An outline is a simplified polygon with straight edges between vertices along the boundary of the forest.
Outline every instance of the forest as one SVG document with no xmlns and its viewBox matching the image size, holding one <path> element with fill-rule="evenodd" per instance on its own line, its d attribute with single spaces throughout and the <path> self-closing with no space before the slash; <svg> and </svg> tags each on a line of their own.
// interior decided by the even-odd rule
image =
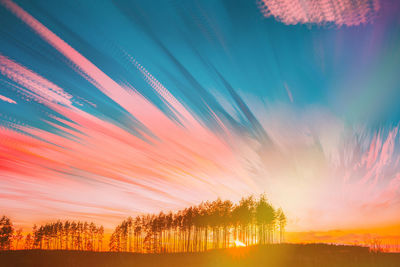
<svg viewBox="0 0 400 267">
<path fill-rule="evenodd" d="M 34 225 L 31 233 L 27 233 L 24 238 L 21 228 L 15 231 L 11 220 L 4 215 L 0 220 L 0 250 L 18 250 L 22 249 L 27 250 L 35 249 L 54 250 L 70 250 L 93 251 L 103 251 L 104 227 L 95 225 L 93 222 L 85 222 L 65 221 L 64 223 L 60 221 L 39 226 Z"/>
<path fill-rule="evenodd" d="M 199 252 L 211 249 L 225 248 L 258 244 L 283 243 L 284 239 L 285 228 L 287 219 L 282 209 L 274 209 L 264 194 L 257 198 L 250 196 L 242 199 L 236 204 L 229 200 L 221 200 L 209 201 L 174 212 L 154 214 L 143 214 L 134 218 L 130 217 L 121 222 L 115 229 L 110 237 L 108 247 L 104 243 L 104 227 L 91 222 L 71 221 L 57 221 L 38 226 L 34 225 L 32 231 L 24 236 L 21 228 L 16 230 L 8 217 L 3 216 L 0 221 L 0 250 L 38 249 L 55 250 L 102 251 L 107 249 L 116 252 L 160 253 L 173 252 Z"/>
<path fill-rule="evenodd" d="M 134 218 L 129 217 L 116 227 L 110 239 L 110 251 L 116 251 L 161 253 L 166 252 L 198 252 L 213 249 L 260 244 L 266 244 L 284 241 L 284 230 L 286 223 L 286 216 L 281 209 L 275 209 L 267 200 L 263 194 L 257 200 L 253 196 L 242 198 L 237 205 L 228 200 L 223 201 L 219 199 L 211 202 L 204 202 L 199 205 L 186 208 L 173 213 L 147 214 Z"/>
</svg>

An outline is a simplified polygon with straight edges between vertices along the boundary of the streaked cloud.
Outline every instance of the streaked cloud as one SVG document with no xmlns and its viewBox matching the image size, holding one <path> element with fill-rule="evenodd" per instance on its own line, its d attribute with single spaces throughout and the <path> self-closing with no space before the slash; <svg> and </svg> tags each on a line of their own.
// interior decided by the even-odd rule
<svg viewBox="0 0 400 267">
<path fill-rule="evenodd" d="M 354 26 L 367 23 L 376 15 L 380 7 L 380 0 L 339 0 L 339 1 L 323 0 L 259 0 L 259 7 L 264 16 L 268 17 L 272 16 L 286 24 L 290 25 L 299 24 L 316 24 L 320 25 L 332 23 L 341 26 Z"/>
<path fill-rule="evenodd" d="M 124 217 L 141 213 L 175 209 L 219 197 L 238 201 L 242 196 L 266 192 L 275 206 L 281 206 L 289 216 L 289 230 L 328 229 L 335 227 L 360 227 L 398 222 L 400 175 L 399 133 L 398 122 L 383 121 L 377 126 L 368 121 L 350 119 L 353 109 L 364 110 L 369 106 L 346 104 L 357 94 L 347 81 L 361 76 L 342 59 L 341 54 L 355 52 L 347 47 L 325 55 L 323 71 L 304 51 L 280 44 L 274 47 L 273 43 L 284 35 L 271 33 L 275 38 L 265 41 L 265 20 L 258 20 L 241 32 L 246 38 L 238 38 L 229 30 L 241 28 L 225 17 L 241 17 L 237 11 L 212 5 L 207 12 L 193 8 L 198 20 L 193 26 L 179 7 L 168 21 L 178 24 L 172 32 L 162 27 L 165 23 L 158 13 L 148 18 L 129 5 L 121 10 L 123 4 L 104 3 L 108 16 L 102 16 L 102 9 L 92 11 L 93 17 L 100 16 L 101 21 L 90 18 L 73 31 L 74 23 L 69 16 L 53 18 L 48 11 L 57 10 L 51 3 L 41 2 L 33 7 L 27 3 L 4 0 L 0 11 L 25 34 L 9 38 L 15 31 L 1 36 L 5 41 L 0 54 L 0 81 L 1 85 L 0 106 L 0 208 L 22 224 L 55 218 L 96 218 L 110 227 Z M 353 25 L 366 22 L 379 7 L 378 2 L 358 2 L 351 7 L 344 1 L 334 6 L 332 12 L 342 10 L 347 16 L 322 18 L 317 12 L 318 1 L 301 12 L 280 10 L 277 2 L 265 1 L 273 7 L 268 15 L 274 15 L 287 24 L 332 22 L 341 25 Z M 82 29 L 87 25 L 100 22 L 110 18 L 109 27 Z M 309 35 L 314 43 L 325 42 L 324 37 Z M 383 91 L 392 97 L 397 82 Z M 316 51 L 308 42 L 301 47 L 305 51 Z M 379 59 L 383 50 L 380 45 L 373 49 Z M 338 32 L 342 38 L 353 38 L 346 32 Z M 369 91 L 383 95 L 379 86 Z M 399 63 L 389 61 L 390 71 Z M 366 92 L 360 92 L 360 97 L 370 99 Z M 382 110 L 377 108 L 370 113 L 377 114 Z M 365 54 L 350 59 L 355 62 Z M 320 51 L 329 46 L 320 44 Z M 338 93 L 330 88 L 341 88 Z M 218 36 L 217 43 L 211 36 Z M 102 29 L 101 35 L 94 31 Z"/>
<path fill-rule="evenodd" d="M 5 96 L 1 95 L 0 96 L 0 100 L 13 104 L 15 104 L 17 103 L 13 100 Z"/>
</svg>

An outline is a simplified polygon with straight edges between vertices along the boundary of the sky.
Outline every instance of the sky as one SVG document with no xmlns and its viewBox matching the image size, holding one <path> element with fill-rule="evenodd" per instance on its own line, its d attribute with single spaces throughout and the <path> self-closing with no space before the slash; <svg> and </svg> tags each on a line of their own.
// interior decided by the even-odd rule
<svg viewBox="0 0 400 267">
<path fill-rule="evenodd" d="M 294 1 L 290 0 L 152 1 L 20 1 L 0 0 L 0 212 L 13 218 L 14 224 L 30 228 L 32 224 L 58 219 L 92 220 L 111 229 L 124 218 L 150 212 L 176 210 L 218 197 L 235 201 L 252 194 L 265 193 L 272 204 L 283 209 L 288 217 L 288 231 L 298 232 L 387 227 L 400 224 L 400 110 L 398 102 L 400 98 L 400 2 L 386 0 Z"/>
</svg>

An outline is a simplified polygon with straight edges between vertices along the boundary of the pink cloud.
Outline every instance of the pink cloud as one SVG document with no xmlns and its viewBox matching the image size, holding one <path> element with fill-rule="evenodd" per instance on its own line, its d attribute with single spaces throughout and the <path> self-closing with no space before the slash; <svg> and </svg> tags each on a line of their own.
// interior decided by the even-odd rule
<svg viewBox="0 0 400 267">
<path fill-rule="evenodd" d="M 293 102 L 293 98 L 292 93 L 289 88 L 286 82 L 285 81 L 284 86 L 285 88 L 289 98 L 291 102 L 292 104 Z"/>
<path fill-rule="evenodd" d="M 353 26 L 366 23 L 373 17 L 380 8 L 379 0 L 340 0 L 336 1 L 326 0 L 259 0 L 259 7 L 264 16 L 268 17 L 272 16 L 286 24 L 290 25 L 299 24 L 320 24 L 333 23 L 339 26 L 345 25 L 348 26 Z"/>
<path fill-rule="evenodd" d="M 17 83 L 15 90 L 53 110 L 58 116 L 51 115 L 52 120 L 44 121 L 50 126 L 63 134 L 18 124 L 14 124 L 8 128 L 0 127 L 0 134 L 4 137 L 0 141 L 1 160 L 0 167 L 2 178 L 0 185 L 6 183 L 10 190 L 2 198 L 32 210 L 37 202 L 46 207 L 44 217 L 52 213 L 51 208 L 64 210 L 66 214 L 75 214 L 77 209 L 88 215 L 87 206 L 106 217 L 116 212 L 127 216 L 139 211 L 176 208 L 189 203 L 224 196 L 228 198 L 241 196 L 245 192 L 252 192 L 255 186 L 245 177 L 240 177 L 235 169 L 240 168 L 235 155 L 226 141 L 198 122 L 190 113 L 158 80 L 136 61 L 132 61 L 147 81 L 182 121 L 183 125 L 176 123 L 136 90 L 133 85 L 117 83 L 59 37 L 13 2 L 7 0 L 2 3 L 44 39 L 74 64 L 76 71 L 106 95 L 126 110 L 150 131 L 139 131 L 146 141 L 118 126 L 80 109 L 80 105 L 73 105 L 77 101 L 57 85 L 7 57 L 0 55 L 0 72 Z M 91 201 L 80 187 L 91 193 L 96 202 Z M 29 192 L 20 191 L 20 187 L 27 187 Z M 86 182 L 91 183 L 92 187 L 85 186 Z M 127 124 L 127 128 L 136 126 Z M 77 194 L 71 193 L 76 188 Z M 214 114 L 216 120 L 220 119 Z"/>
<path fill-rule="evenodd" d="M 2 95 L 0 95 L 0 100 L 13 104 L 17 104 L 15 103 L 17 102 L 9 98 Z"/>
<path fill-rule="evenodd" d="M 45 103 L 51 102 L 55 102 L 60 103 L 66 105 L 71 105 L 71 101 L 72 96 L 68 94 L 62 89 L 56 85 L 43 78 L 37 74 L 23 66 L 0 54 L 0 73 L 12 80 L 18 83 L 28 90 L 23 90 L 26 94 L 28 96 L 38 102 Z"/>
</svg>

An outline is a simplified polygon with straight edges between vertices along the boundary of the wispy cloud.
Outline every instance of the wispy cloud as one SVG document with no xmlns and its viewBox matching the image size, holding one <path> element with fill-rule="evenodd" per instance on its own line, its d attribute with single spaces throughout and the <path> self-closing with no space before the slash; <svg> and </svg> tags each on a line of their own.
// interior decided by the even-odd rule
<svg viewBox="0 0 400 267">
<path fill-rule="evenodd" d="M 292 25 L 300 23 L 303 24 L 322 24 L 333 23 L 339 26 L 345 25 L 350 26 L 358 25 L 367 23 L 371 18 L 375 16 L 380 7 L 380 0 L 358 0 L 354 1 L 350 0 L 341 0 L 337 1 L 323 0 L 308 0 L 304 1 L 300 0 L 259 0 L 259 7 L 264 16 L 268 17 L 272 16 L 286 24 Z"/>
<path fill-rule="evenodd" d="M 0 100 L 13 104 L 16 104 L 16 102 L 10 98 L 6 97 L 2 95 L 0 95 Z"/>
</svg>

